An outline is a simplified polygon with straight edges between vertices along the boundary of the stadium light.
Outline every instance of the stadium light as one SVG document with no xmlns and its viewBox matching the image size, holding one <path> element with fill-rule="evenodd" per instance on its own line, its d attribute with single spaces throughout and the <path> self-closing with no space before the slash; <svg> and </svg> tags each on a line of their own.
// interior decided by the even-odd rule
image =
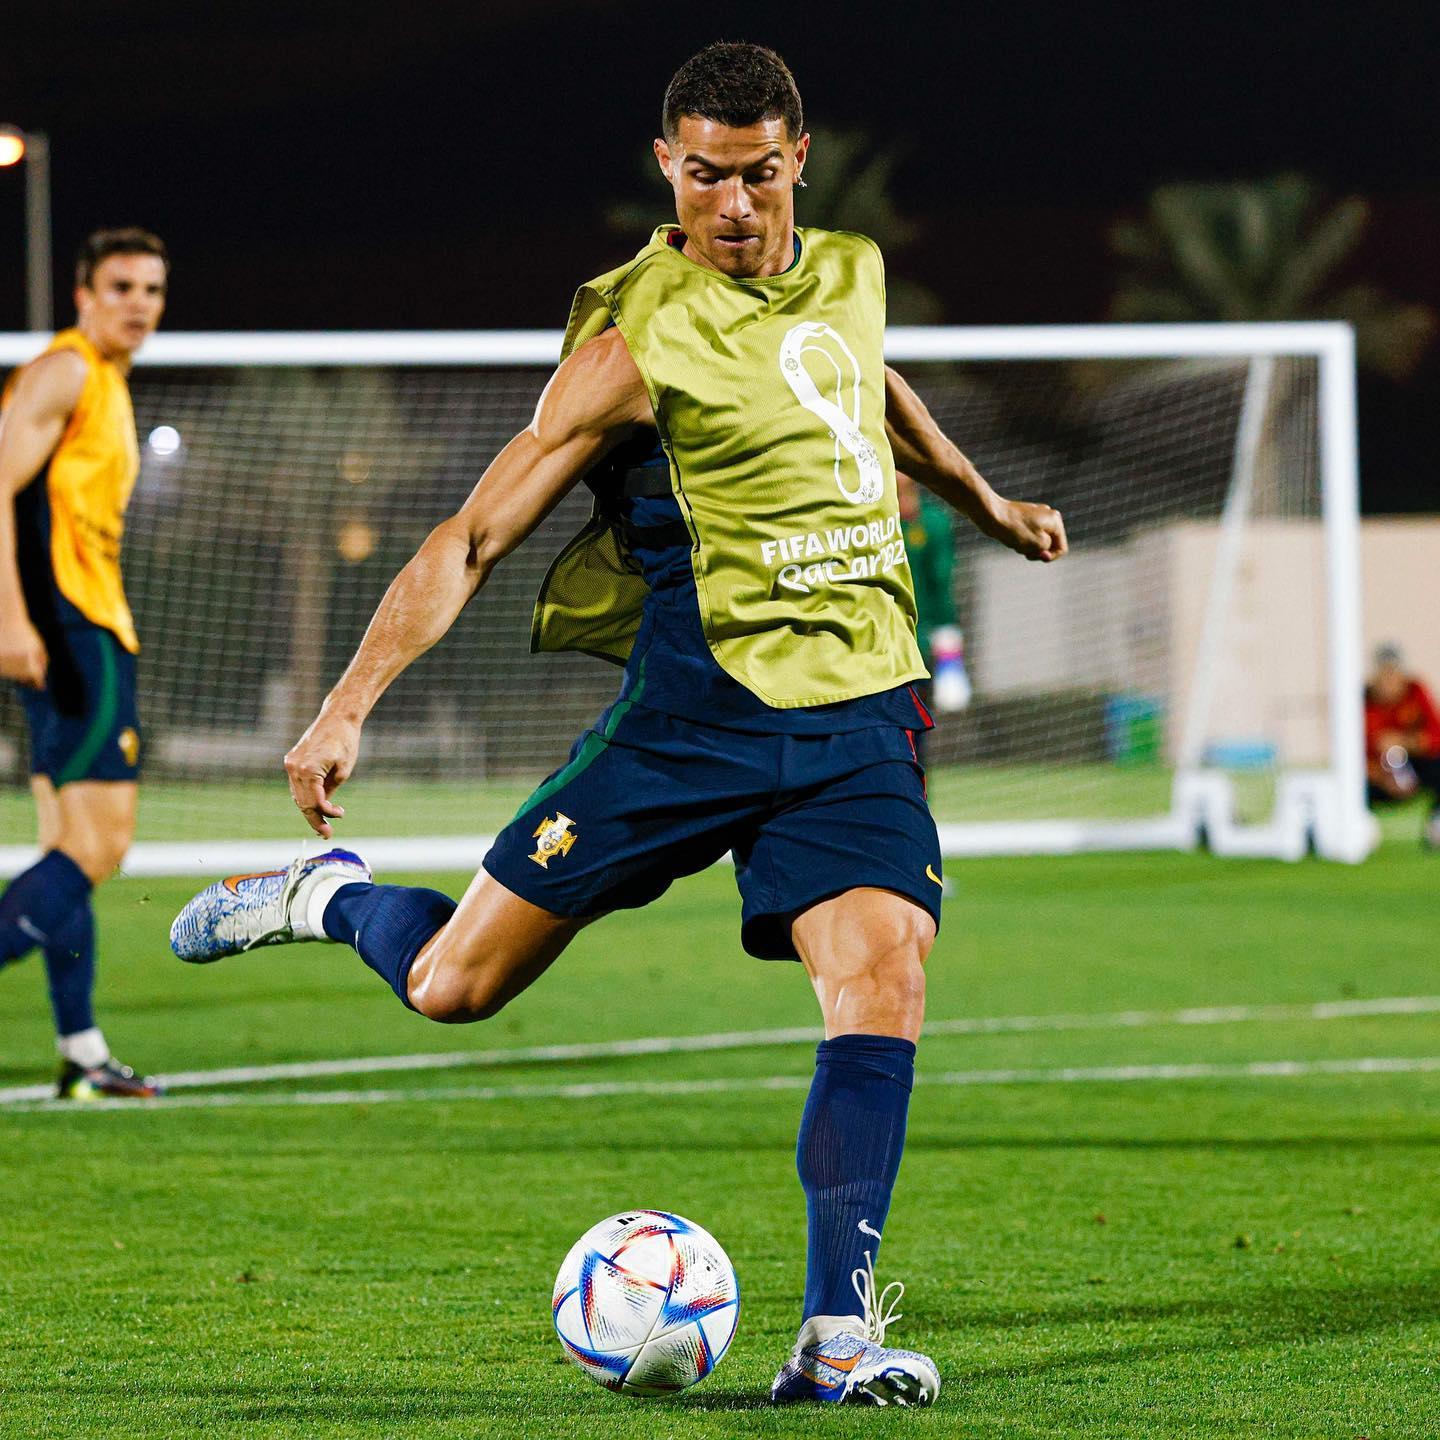
<svg viewBox="0 0 1440 1440">
<path fill-rule="evenodd" d="M 0 167 L 12 167 L 25 160 L 27 326 L 32 331 L 47 332 L 53 328 L 49 152 L 48 139 L 43 133 L 28 132 L 15 125 L 0 124 Z"/>
</svg>

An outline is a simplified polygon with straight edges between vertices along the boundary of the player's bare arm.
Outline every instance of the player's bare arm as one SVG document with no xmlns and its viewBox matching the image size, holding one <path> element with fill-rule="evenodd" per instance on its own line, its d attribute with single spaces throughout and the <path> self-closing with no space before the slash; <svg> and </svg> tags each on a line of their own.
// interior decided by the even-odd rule
<svg viewBox="0 0 1440 1440">
<path fill-rule="evenodd" d="M 363 721 L 394 679 L 445 635 L 500 560 L 521 544 L 570 489 L 616 444 L 655 422 L 643 381 L 618 331 L 612 330 L 579 348 L 558 368 L 542 395 L 530 426 L 510 441 L 489 466 L 459 511 L 436 527 L 387 590 L 350 665 L 327 697 L 319 715 L 284 760 L 292 795 L 313 830 L 329 838 L 329 820 L 345 813 L 330 797 L 354 769 Z"/>
<path fill-rule="evenodd" d="M 1061 513 L 1046 504 L 1008 500 L 998 495 L 964 454 L 944 434 L 924 404 L 900 375 L 886 366 L 886 429 L 898 470 L 907 473 L 968 517 L 983 533 L 1032 560 L 1052 561 L 1065 555 L 1068 547 Z"/>
<path fill-rule="evenodd" d="M 58 352 L 42 358 L 22 371 L 10 402 L 0 420 L 0 677 L 39 689 L 44 684 L 48 661 L 45 645 L 30 619 L 20 581 L 16 549 L 14 499 L 36 476 L 51 457 L 80 398 L 86 375 L 85 362 L 74 352 Z"/>
</svg>

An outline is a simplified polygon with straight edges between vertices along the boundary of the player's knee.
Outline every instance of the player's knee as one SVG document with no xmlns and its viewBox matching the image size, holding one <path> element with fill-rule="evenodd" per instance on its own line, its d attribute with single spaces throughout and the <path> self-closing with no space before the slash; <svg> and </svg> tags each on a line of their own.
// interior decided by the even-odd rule
<svg viewBox="0 0 1440 1440">
<path fill-rule="evenodd" d="M 934 937 L 933 922 L 921 915 L 919 924 L 901 924 L 885 943 L 874 948 L 864 967 L 862 984 L 850 987 L 858 1000 L 863 994 L 865 1006 L 883 1011 L 895 1024 L 918 1024 L 924 1010 L 926 986 L 925 961 Z"/>
</svg>

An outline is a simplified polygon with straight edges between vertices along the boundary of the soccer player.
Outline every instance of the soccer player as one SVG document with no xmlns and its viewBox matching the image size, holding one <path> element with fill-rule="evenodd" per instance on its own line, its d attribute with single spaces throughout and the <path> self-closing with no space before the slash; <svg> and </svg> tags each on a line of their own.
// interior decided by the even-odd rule
<svg viewBox="0 0 1440 1440">
<path fill-rule="evenodd" d="M 333 793 L 355 768 L 363 719 L 394 677 L 440 638 L 495 567 L 581 479 L 595 492 L 595 516 L 552 565 L 535 613 L 535 647 L 593 652 L 625 664 L 619 696 L 503 831 L 459 905 L 435 891 L 373 884 L 361 860 L 337 849 L 273 875 L 219 882 L 192 900 L 171 928 L 177 954 L 201 962 L 270 942 L 327 938 L 352 946 L 410 1008 L 445 1023 L 486 1019 L 538 978 L 585 925 L 618 908 L 640 906 L 732 850 L 742 899 L 741 943 L 754 956 L 803 962 L 819 1000 L 826 1032 L 799 1130 L 798 1164 L 810 1226 L 802 1327 L 772 1399 L 928 1403 L 940 1382 L 929 1358 L 889 1346 L 872 1272 L 901 1156 L 924 996 L 924 964 L 940 921 L 941 858 L 912 736 L 930 723 L 910 683 L 923 675 L 893 477 L 897 461 L 1001 542 L 1038 561 L 1064 554 L 1064 525 L 1052 508 L 1002 500 L 943 435 L 906 383 L 883 366 L 884 279 L 877 247 L 858 235 L 795 229 L 792 200 L 808 151 L 798 90 L 780 57 L 758 45 L 712 44 L 684 64 L 669 83 L 655 155 L 675 195 L 678 226 L 662 226 L 634 260 L 579 289 L 561 360 L 528 427 L 503 449 L 457 514 L 435 529 L 384 596 L 355 657 L 285 761 L 293 797 L 315 831 L 326 838 L 343 812 Z"/>
<path fill-rule="evenodd" d="M 43 858 L 13 880 L 0 898 L 0 968 L 38 947 L 44 955 L 62 1065 L 57 1089 L 60 1098 L 151 1097 L 159 1087 L 113 1058 L 92 1011 L 96 941 L 90 894 L 119 866 L 135 825 L 140 740 L 135 683 L 136 631 L 123 589 L 120 564 L 123 515 L 139 469 L 139 454 L 127 377 L 134 354 L 155 329 L 165 306 L 169 264 L 162 241 L 141 229 L 112 229 L 92 233 L 79 253 L 74 294 L 78 324 L 57 334 L 43 354 L 13 374 L 0 401 L 0 675 L 18 685 L 30 732 L 32 782 Z"/>
</svg>

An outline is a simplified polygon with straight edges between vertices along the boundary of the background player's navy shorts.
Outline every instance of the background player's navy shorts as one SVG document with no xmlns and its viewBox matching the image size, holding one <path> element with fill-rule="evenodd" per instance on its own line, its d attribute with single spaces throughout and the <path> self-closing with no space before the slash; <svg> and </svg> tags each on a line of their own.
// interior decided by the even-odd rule
<svg viewBox="0 0 1440 1440">
<path fill-rule="evenodd" d="M 80 780 L 133 781 L 139 774 L 140 736 L 136 696 L 136 659 L 107 629 L 89 624 L 67 626 L 44 635 L 50 658 L 44 690 L 16 686 L 27 717 L 31 746 L 31 774 L 47 776 L 56 788 Z"/>
<path fill-rule="evenodd" d="M 742 944 L 750 954 L 767 959 L 795 959 L 789 928 L 795 915 L 818 901 L 858 886 L 887 888 L 914 900 L 940 924 L 941 860 L 937 835 L 908 731 L 882 725 L 835 735 L 757 735 L 702 725 L 619 701 L 576 743 L 569 762 L 536 790 L 485 857 L 484 868 L 511 891 L 554 914 L 582 918 L 645 905 L 665 892 L 676 878 L 705 868 L 731 849 L 742 899 Z"/>
</svg>

